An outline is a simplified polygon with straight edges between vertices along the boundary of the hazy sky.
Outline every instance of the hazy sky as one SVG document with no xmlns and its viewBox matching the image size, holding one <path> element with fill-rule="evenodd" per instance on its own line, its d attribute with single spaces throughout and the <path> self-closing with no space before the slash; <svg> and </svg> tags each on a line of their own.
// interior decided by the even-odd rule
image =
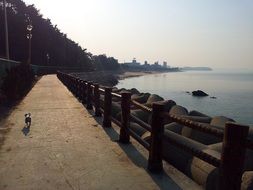
<svg viewBox="0 0 253 190">
<path fill-rule="evenodd" d="M 45 17 L 51 19 L 52 23 L 57 25 L 62 32 L 67 33 L 68 37 L 77 42 L 84 48 L 94 54 L 101 54 L 105 53 L 109 56 L 113 56 L 121 62 L 130 61 L 135 57 L 139 61 L 143 63 L 146 59 L 149 63 L 167 61 L 169 65 L 176 66 L 209 66 L 213 68 L 222 68 L 226 67 L 235 68 L 247 68 L 253 70 L 253 0 L 143 0 L 50 0 L 25 0 L 26 3 L 35 5 Z"/>
</svg>

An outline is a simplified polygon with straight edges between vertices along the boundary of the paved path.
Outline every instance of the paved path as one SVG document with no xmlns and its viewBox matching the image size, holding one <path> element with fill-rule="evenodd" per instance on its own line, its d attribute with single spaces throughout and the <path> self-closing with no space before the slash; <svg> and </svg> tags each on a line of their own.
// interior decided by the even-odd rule
<svg viewBox="0 0 253 190">
<path fill-rule="evenodd" d="M 49 75 L 41 78 L 35 86 L 20 104 L 13 111 L 3 124 L 5 128 L 10 128 L 10 130 L 5 136 L 5 140 L 0 150 L 0 190 L 16 190 L 20 189 L 25 190 L 36 190 L 59 189 L 63 190 L 96 189 L 146 189 L 199 189 L 192 182 L 170 166 L 166 164 L 166 172 L 159 175 L 153 175 L 146 171 L 147 153 L 142 147 L 132 140 L 133 144 L 129 145 L 123 145 L 113 141 L 118 137 L 117 130 L 113 128 L 109 129 L 103 129 L 100 124 L 102 119 L 93 117 L 60 82 L 55 75 Z M 24 114 L 31 111 L 32 117 L 32 124 L 29 133 L 25 135 L 29 131 L 22 130 L 24 127 Z"/>
</svg>

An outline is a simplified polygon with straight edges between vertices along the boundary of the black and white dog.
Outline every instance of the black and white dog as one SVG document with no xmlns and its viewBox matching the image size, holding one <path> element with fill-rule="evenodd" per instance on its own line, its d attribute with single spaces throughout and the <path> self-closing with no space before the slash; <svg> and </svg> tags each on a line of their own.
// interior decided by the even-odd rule
<svg viewBox="0 0 253 190">
<path fill-rule="evenodd" d="M 26 115 L 25 113 L 25 123 L 28 128 L 31 126 L 31 113 L 27 113 Z"/>
</svg>

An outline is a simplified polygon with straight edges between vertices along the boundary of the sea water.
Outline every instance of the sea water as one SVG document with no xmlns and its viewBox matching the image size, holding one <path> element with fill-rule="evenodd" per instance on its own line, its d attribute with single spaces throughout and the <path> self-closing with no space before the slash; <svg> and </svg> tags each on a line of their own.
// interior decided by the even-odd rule
<svg viewBox="0 0 253 190">
<path fill-rule="evenodd" d="M 196 110 L 201 112 L 210 116 L 225 116 L 231 118 L 240 123 L 253 125 L 253 72 L 242 72 L 238 73 L 234 72 L 199 71 L 188 71 L 186 72 L 176 72 L 157 74 L 147 75 L 139 77 L 129 78 L 120 81 L 116 87 L 129 89 L 132 88 L 136 88 L 141 92 L 148 92 L 152 94 L 157 94 L 166 99 L 172 99 L 179 105 L 183 106 L 189 110 Z M 195 90 L 202 90 L 210 95 L 207 97 L 194 97 L 186 92 L 193 92 Z M 210 98 L 211 97 L 216 97 L 216 99 Z"/>
</svg>

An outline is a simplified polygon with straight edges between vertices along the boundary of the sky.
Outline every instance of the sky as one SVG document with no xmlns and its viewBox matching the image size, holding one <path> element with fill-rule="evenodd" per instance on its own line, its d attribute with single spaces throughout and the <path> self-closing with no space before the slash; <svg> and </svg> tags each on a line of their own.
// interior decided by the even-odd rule
<svg viewBox="0 0 253 190">
<path fill-rule="evenodd" d="M 167 61 L 170 66 L 207 66 L 213 68 L 223 68 L 253 70 L 253 0 L 73 0 L 69 1 L 63 0 L 23 0 L 28 4 L 34 4 L 37 9 L 39 9 L 44 18 L 49 18 L 51 22 L 70 38 L 78 43 L 89 52 L 93 54 L 104 54 L 115 57 L 120 62 L 130 62 L 133 58 L 142 63 L 146 60 L 150 63 Z"/>
</svg>

